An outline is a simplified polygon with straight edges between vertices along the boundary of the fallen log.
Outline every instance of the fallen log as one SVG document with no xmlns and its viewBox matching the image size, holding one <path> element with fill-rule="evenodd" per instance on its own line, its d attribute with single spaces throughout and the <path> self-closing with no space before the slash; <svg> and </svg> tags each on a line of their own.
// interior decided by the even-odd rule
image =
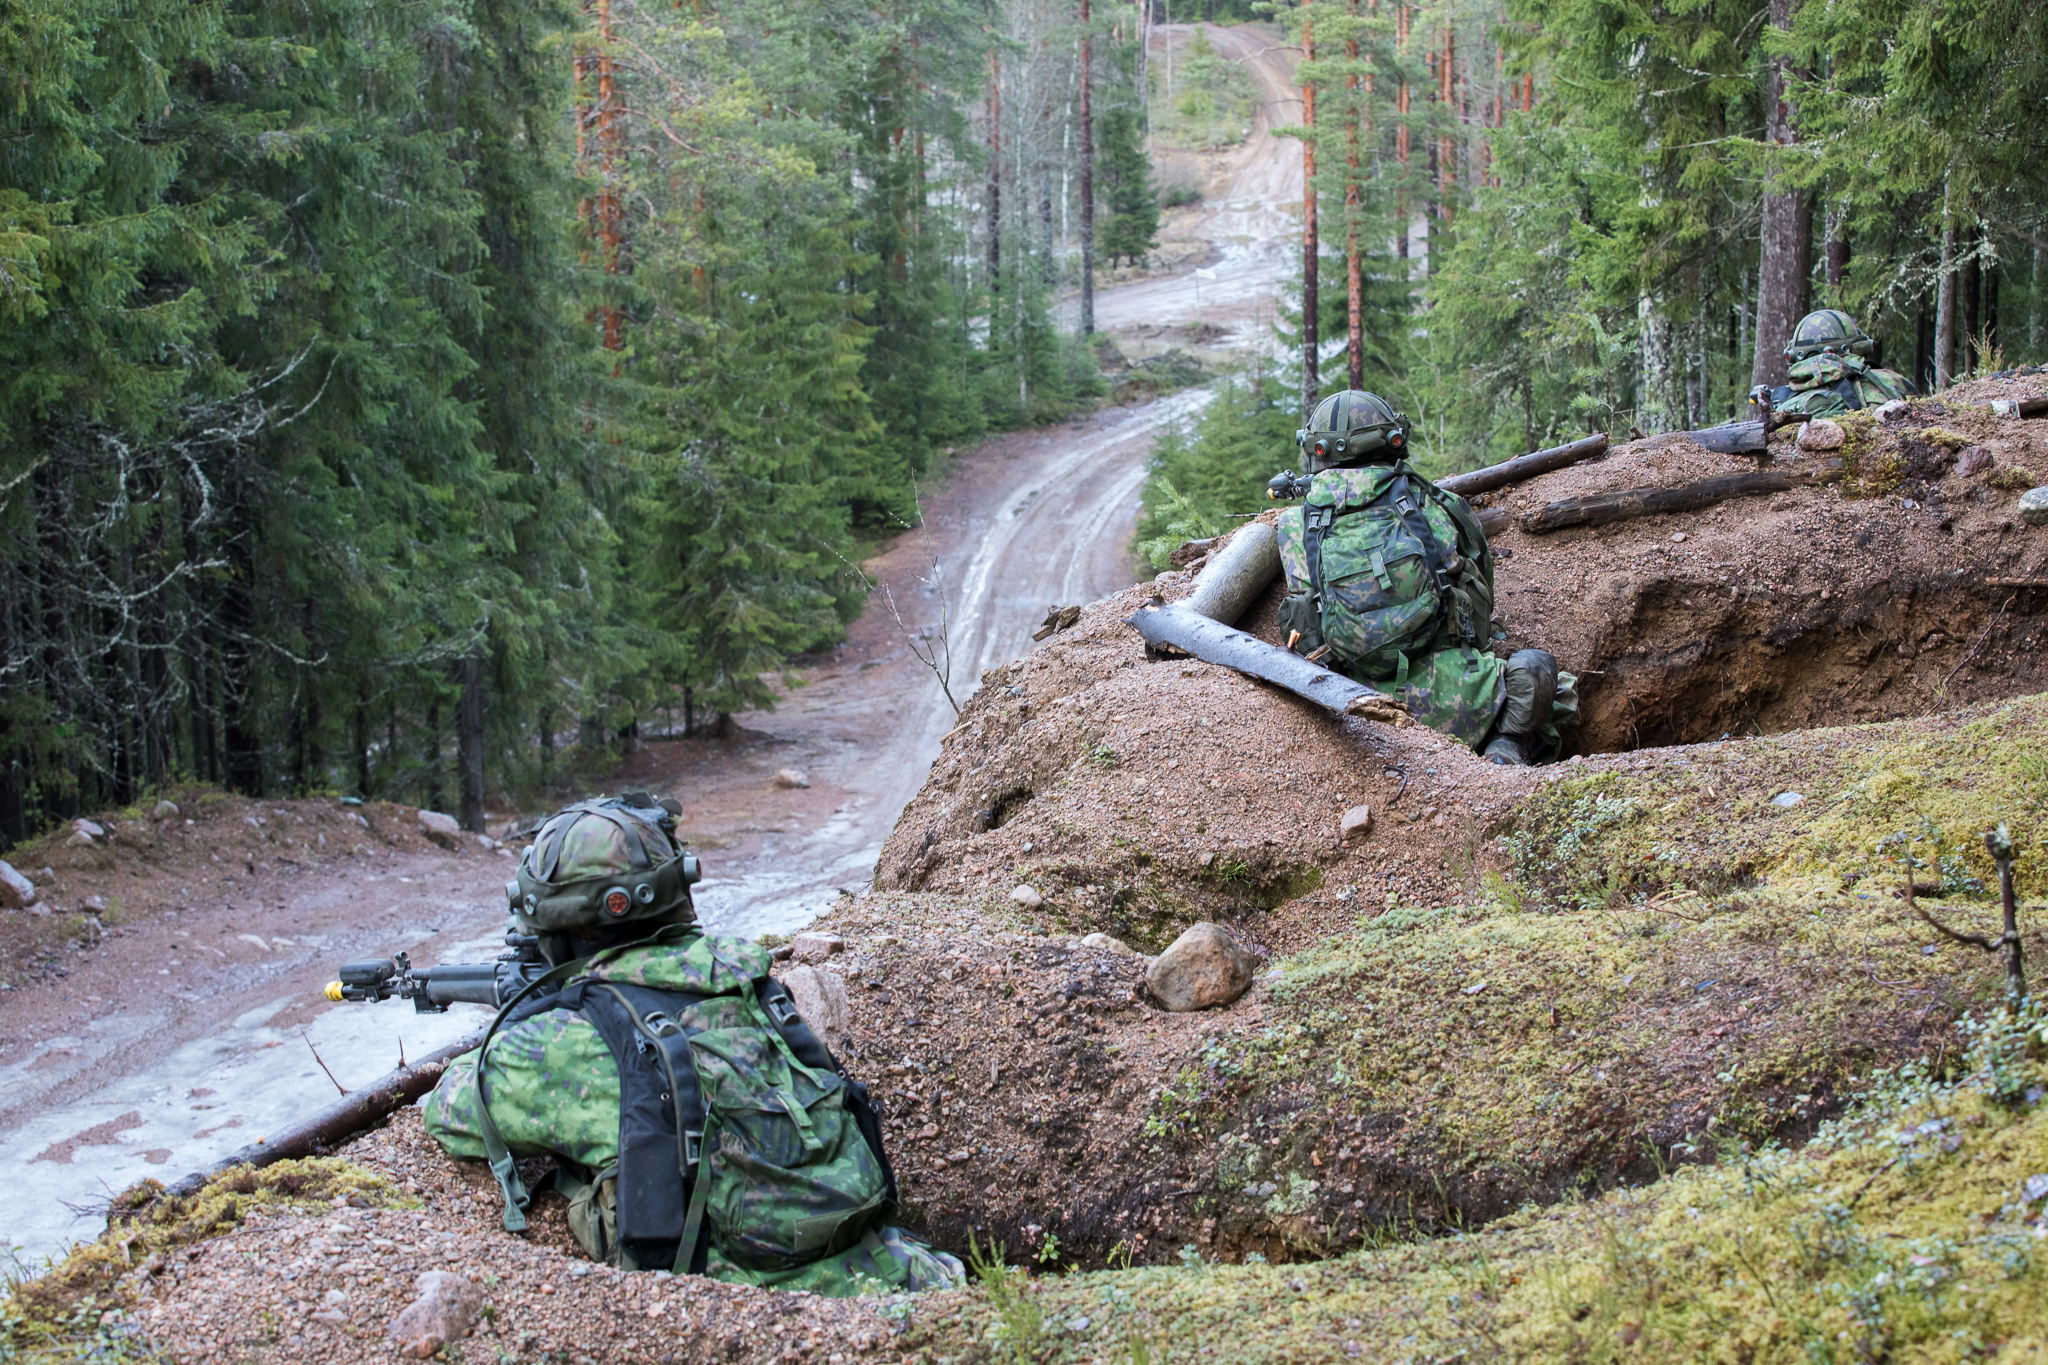
<svg viewBox="0 0 2048 1365">
<path fill-rule="evenodd" d="M 1764 423 L 1760 420 L 1729 423 L 1715 427 L 1681 433 L 1696 444 L 1710 451 L 1726 454 L 1762 453 L 1768 449 Z"/>
<path fill-rule="evenodd" d="M 1990 405 L 1994 415 L 2011 418 L 2015 417 L 2024 419 L 2048 416 L 2048 398 L 2031 398 L 2016 400 L 1993 400 Z"/>
<path fill-rule="evenodd" d="M 1271 524 L 1254 521 L 1238 529 L 1220 552 L 1214 552 L 1198 577 L 1196 591 L 1182 603 L 1191 611 L 1225 625 L 1232 625 L 1281 570 L 1276 531 Z"/>
<path fill-rule="evenodd" d="M 484 1033 L 479 1030 L 349 1093 L 285 1131 L 243 1147 L 205 1170 L 192 1172 L 165 1189 L 166 1197 L 188 1197 L 196 1193 L 211 1179 L 237 1166 L 261 1168 L 283 1160 L 302 1158 L 335 1147 L 432 1090 L 451 1060 L 480 1046 Z"/>
<path fill-rule="evenodd" d="M 1402 703 L 1294 653 L 1186 609 L 1183 604 L 1145 608 L 1128 621 L 1154 649 L 1169 645 L 1196 657 L 1278 685 L 1334 713 L 1397 722 L 1405 721 L 1408 708 Z"/>
<path fill-rule="evenodd" d="M 1574 526 L 1595 526 L 1638 517 L 1697 511 L 1735 498 L 1764 495 L 1836 481 L 1842 477 L 1842 462 L 1834 461 L 1813 472 L 1768 472 L 1746 473 L 1674 487 L 1643 487 L 1554 502 L 1521 518 L 1521 529 L 1528 534 L 1543 534 Z"/>
<path fill-rule="evenodd" d="M 1436 487 L 1467 497 L 1578 463 L 1603 457 L 1608 448 L 1609 438 L 1604 432 L 1563 445 L 1540 450 L 1487 467 L 1437 480 Z"/>
</svg>

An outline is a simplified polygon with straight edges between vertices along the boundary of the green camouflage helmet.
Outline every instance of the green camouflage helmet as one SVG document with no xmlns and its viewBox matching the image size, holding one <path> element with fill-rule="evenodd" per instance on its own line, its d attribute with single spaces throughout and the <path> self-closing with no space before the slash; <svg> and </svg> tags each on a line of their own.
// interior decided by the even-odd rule
<svg viewBox="0 0 2048 1365">
<path fill-rule="evenodd" d="M 690 887 L 701 875 L 696 857 L 684 852 L 675 837 L 673 801 L 658 803 L 645 793 L 629 792 L 618 797 L 569 805 L 545 821 L 522 856 L 516 880 L 506 888 L 520 933 L 586 935 L 632 924 L 695 923 Z"/>
<path fill-rule="evenodd" d="M 1406 417 L 1377 395 L 1359 390 L 1345 390 L 1325 399 L 1314 409 L 1308 426 L 1297 433 L 1307 476 L 1334 467 L 1367 463 L 1393 463 L 1406 455 Z"/>
<path fill-rule="evenodd" d="M 1825 351 L 1832 351 L 1840 355 L 1870 356 L 1874 350 L 1874 341 L 1866 335 L 1849 315 L 1837 309 L 1823 309 L 1808 314 L 1797 324 L 1784 352 L 1787 360 L 1798 361 Z"/>
</svg>

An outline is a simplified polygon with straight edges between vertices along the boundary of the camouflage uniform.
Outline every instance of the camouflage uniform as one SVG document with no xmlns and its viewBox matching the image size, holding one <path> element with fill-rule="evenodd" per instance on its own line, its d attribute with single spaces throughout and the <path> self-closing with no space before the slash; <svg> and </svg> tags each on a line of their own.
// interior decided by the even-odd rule
<svg viewBox="0 0 2048 1365">
<path fill-rule="evenodd" d="M 768 955 L 759 945 L 674 924 L 644 940 L 583 958 L 558 996 L 536 998 L 542 1009 L 497 1028 L 485 1051 L 453 1062 L 424 1106 L 427 1129 L 451 1155 L 486 1159 L 510 1168 L 510 1157 L 555 1156 L 572 1228 L 591 1255 L 637 1269 L 619 1214 L 622 1159 L 632 1092 L 622 1081 L 617 1049 L 594 1021 L 613 996 L 660 1026 L 681 1061 L 675 1073 L 702 1095 L 703 1131 L 681 1258 L 701 1245 L 701 1273 L 723 1280 L 836 1295 L 958 1285 L 965 1277 L 959 1261 L 882 1222 L 894 1182 L 850 1107 L 859 1090 L 836 1073 L 819 1047 L 808 1065 L 787 1042 L 789 1023 L 772 1017 Z M 507 1227 L 522 1228 L 524 1187 L 514 1172 L 507 1187 Z M 677 1127 L 669 1128 L 665 1175 L 676 1182 Z M 663 1039 L 654 1036 L 641 1050 L 652 1054 Z"/>
<path fill-rule="evenodd" d="M 1523 736 L 1524 758 L 1554 757 L 1560 746 L 1559 728 L 1576 715 L 1575 679 L 1549 662 L 1549 675 L 1540 681 L 1521 676 L 1536 662 L 1519 655 L 1505 661 L 1490 651 L 1494 560 L 1483 533 L 1463 499 L 1438 489 L 1404 462 L 1332 468 L 1314 474 L 1305 508 L 1289 508 L 1279 518 L 1278 537 L 1289 593 L 1306 593 L 1311 585 L 1306 532 L 1307 509 L 1325 509 L 1333 527 L 1371 508 L 1385 516 L 1397 480 L 1425 491 L 1418 510 L 1452 579 L 1452 600 L 1433 631 L 1415 640 L 1437 609 L 1427 561 L 1418 553 L 1387 553 L 1387 545 L 1365 550 L 1347 548 L 1346 537 L 1332 532 L 1322 541 L 1322 643 L 1330 645 L 1339 670 L 1406 704 L 1419 721 L 1479 750 L 1504 733 Z M 1525 701 L 1511 718 L 1503 715 L 1515 692 Z M 1389 541 L 1399 542 L 1403 532 L 1390 529 Z"/>
<path fill-rule="evenodd" d="M 1822 308 L 1801 318 L 1786 346 L 1785 357 L 1792 362 L 1787 383 L 1769 391 L 1770 407 L 1776 413 L 1823 417 L 1910 396 L 1917 392 L 1905 375 L 1870 364 L 1877 346 L 1844 311 Z"/>
</svg>

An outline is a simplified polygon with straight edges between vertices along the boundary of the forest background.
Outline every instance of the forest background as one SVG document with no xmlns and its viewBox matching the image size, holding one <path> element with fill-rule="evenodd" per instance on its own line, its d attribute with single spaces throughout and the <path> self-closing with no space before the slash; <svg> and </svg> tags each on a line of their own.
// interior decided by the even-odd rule
<svg viewBox="0 0 2048 1365">
<path fill-rule="evenodd" d="M 549 784 L 566 763 L 658 725 L 691 728 L 768 701 L 777 669 L 838 637 L 866 590 L 850 560 L 916 516 L 915 482 L 982 432 L 1060 418 L 1101 394 L 1095 351 L 1053 321 L 1090 237 L 1097 260 L 1144 254 L 1158 212 L 1144 146 L 1153 120 L 1191 143 L 1229 141 L 1245 86 L 1196 46 L 1167 90 L 1143 40 L 1156 23 L 1267 17 L 1307 54 L 1321 302 L 1191 430 L 1162 443 L 1149 493 L 1151 531 L 1241 511 L 1289 449 L 1307 397 L 1357 378 L 1408 409 L 1433 472 L 1472 465 L 1590 427 L 1696 425 L 1732 414 L 1788 308 L 1841 301 L 1926 381 L 2041 353 L 2047 18 L 2015 0 L 1773 0 L 1773 9 L 1552 0 L 1316 3 L 928 0 L 875 4 L 375 0 L 0 0 L 0 554 L 0 841 L 187 777 L 251 793 L 336 790 L 456 808 L 474 829 L 489 791 Z"/>
<path fill-rule="evenodd" d="M 1785 382 L 1784 342 L 1810 308 L 1845 308 L 1877 341 L 1879 359 L 1931 393 L 1954 380 L 2048 359 L 2048 8 L 2021 0 L 1668 0 L 1315 0 L 1267 8 L 1304 56 L 1301 136 L 1316 188 L 1314 229 L 1282 357 L 1224 385 L 1194 430 L 1170 435 L 1155 452 L 1139 543 L 1155 556 L 1256 506 L 1314 395 L 1356 385 L 1386 395 L 1411 418 L 1416 465 L 1436 477 L 1600 430 L 1653 432 L 1700 427 L 1744 416 L 1751 385 Z M 1314 329 L 1304 334 L 1303 295 L 1314 298 Z"/>
</svg>

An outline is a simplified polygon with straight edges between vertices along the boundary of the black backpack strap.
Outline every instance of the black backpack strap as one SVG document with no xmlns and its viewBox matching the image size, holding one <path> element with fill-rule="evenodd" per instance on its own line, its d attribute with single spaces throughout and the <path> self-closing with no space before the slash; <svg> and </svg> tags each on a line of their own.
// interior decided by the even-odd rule
<svg viewBox="0 0 2048 1365">
<path fill-rule="evenodd" d="M 880 1123 L 865 1086 L 847 1076 L 813 1029 L 801 1017 L 785 985 L 771 976 L 756 981 L 756 998 L 764 1014 L 772 1021 L 792 1054 L 808 1068 L 841 1076 L 844 1083 L 845 1106 L 853 1115 L 885 1178 L 886 1210 L 881 1217 L 891 1217 L 899 1205 L 898 1186 L 892 1166 L 884 1148 Z"/>
<path fill-rule="evenodd" d="M 1304 552 L 1307 564 L 1310 606 L 1320 620 L 1323 581 L 1321 559 L 1321 546 L 1323 537 L 1334 524 L 1336 517 L 1336 507 L 1309 502 L 1304 504 Z"/>
<path fill-rule="evenodd" d="M 1435 589 L 1435 634 L 1440 636 L 1448 625 L 1454 599 L 1452 578 L 1423 509 L 1424 496 L 1417 485 L 1427 483 L 1409 471 L 1403 470 L 1396 478 L 1390 490 L 1393 503 L 1405 526 L 1422 547 L 1425 563 Z M 1473 644 L 1471 622 L 1464 622 L 1464 644 Z"/>
<path fill-rule="evenodd" d="M 620 1246 L 642 1265 L 690 1264 L 704 1248 L 692 1240 L 685 1251 L 687 1212 L 697 1171 L 701 1163 L 705 1121 L 701 1090 L 681 1018 L 701 997 L 598 981 L 585 994 L 582 1012 L 603 1037 L 618 1066 L 620 1081 L 617 1235 Z"/>
</svg>

